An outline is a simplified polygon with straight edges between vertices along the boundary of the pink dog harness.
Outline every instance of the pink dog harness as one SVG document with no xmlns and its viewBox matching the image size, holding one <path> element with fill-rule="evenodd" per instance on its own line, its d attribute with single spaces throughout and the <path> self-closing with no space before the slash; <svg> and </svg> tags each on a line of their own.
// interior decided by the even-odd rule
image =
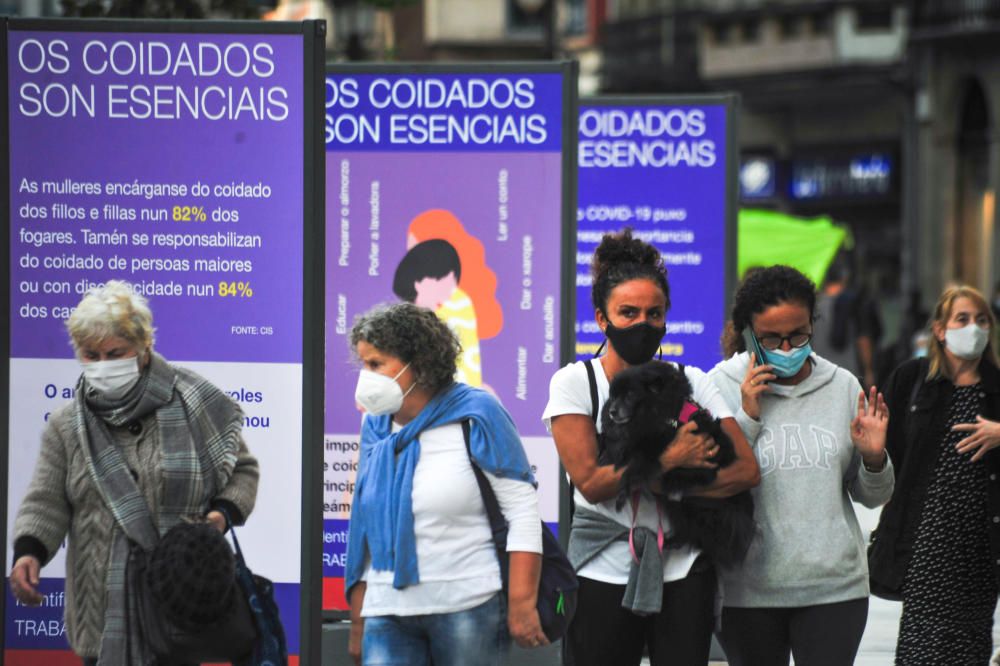
<svg viewBox="0 0 1000 666">
<path fill-rule="evenodd" d="M 637 519 L 640 490 L 635 490 L 632 494 L 632 523 L 628 537 L 630 553 L 634 561 L 638 564 L 639 560 L 634 545 L 634 532 Z M 677 419 L 669 419 L 668 423 L 676 428 L 689 422 L 694 414 L 702 408 L 692 401 L 686 401 L 681 409 Z M 662 553 L 664 544 L 664 534 L 662 522 L 662 509 L 658 501 L 656 503 L 658 522 L 657 541 L 658 550 Z"/>
<path fill-rule="evenodd" d="M 682 407 L 677 419 L 668 419 L 667 422 L 675 428 L 690 421 L 691 417 L 702 408 L 698 404 L 691 401 L 686 401 Z"/>
</svg>

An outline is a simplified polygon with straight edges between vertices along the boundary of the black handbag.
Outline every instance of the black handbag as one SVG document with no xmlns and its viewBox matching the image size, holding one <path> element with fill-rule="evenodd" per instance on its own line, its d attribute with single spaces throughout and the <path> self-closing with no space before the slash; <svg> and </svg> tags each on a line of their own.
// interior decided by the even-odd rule
<svg viewBox="0 0 1000 666">
<path fill-rule="evenodd" d="M 871 594 L 880 598 L 892 601 L 902 601 L 902 575 L 897 582 L 890 582 L 879 578 L 876 572 L 882 569 L 879 565 L 879 561 L 894 560 L 891 553 L 885 553 L 885 549 L 891 546 L 879 541 L 879 529 L 882 525 L 884 508 L 878 526 L 872 531 L 866 553 L 869 573 L 869 586 Z M 904 418 L 916 409 L 916 400 L 928 371 L 929 362 L 924 358 L 918 362 L 916 377 L 908 398 L 907 409 L 903 416 L 896 418 Z"/>
<path fill-rule="evenodd" d="M 227 585 L 223 584 L 225 603 L 219 607 L 216 617 L 209 621 L 193 618 L 189 621 L 181 620 L 158 591 L 163 584 L 157 581 L 157 567 L 150 567 L 158 551 L 147 552 L 135 543 L 131 545 L 128 566 L 128 584 L 134 586 L 141 634 L 152 653 L 158 658 L 166 661 L 189 662 L 237 662 L 252 652 L 258 633 L 246 594 L 237 581 L 235 565 L 223 567 L 232 573 Z M 191 605 L 196 605 L 200 590 L 176 589 L 177 596 L 190 595 Z M 193 527 L 180 524 L 164 535 L 161 544 L 175 530 Z M 206 526 L 211 529 L 228 549 L 223 537 L 214 527 Z"/>
<path fill-rule="evenodd" d="M 234 529 L 229 530 L 235 547 L 236 561 L 236 576 L 240 587 L 248 600 L 257 632 L 251 652 L 243 658 L 234 661 L 232 666 L 287 666 L 288 661 L 287 640 L 280 618 L 278 607 L 274 599 L 273 583 L 269 579 L 253 574 L 246 563 Z M 223 510 L 227 523 L 231 525 L 228 514 Z"/>
<path fill-rule="evenodd" d="M 579 584 L 573 568 L 552 532 L 542 521 L 542 565 L 536 606 L 543 630 L 550 642 L 558 641 L 565 635 L 576 609 Z M 509 556 L 506 548 L 508 527 L 491 486 L 482 471 L 471 457 L 469 421 L 463 420 L 462 427 L 467 453 L 478 484 L 489 520 L 499 564 L 504 594 L 508 591 L 509 569 Z"/>
</svg>

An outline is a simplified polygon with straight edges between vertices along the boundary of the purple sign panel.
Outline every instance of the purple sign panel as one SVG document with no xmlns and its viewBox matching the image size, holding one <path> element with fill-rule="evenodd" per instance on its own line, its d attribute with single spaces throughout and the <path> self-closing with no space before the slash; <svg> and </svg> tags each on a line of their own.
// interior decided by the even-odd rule
<svg viewBox="0 0 1000 666">
<path fill-rule="evenodd" d="M 548 72 L 434 73 L 328 73 L 326 97 L 327 197 L 327 364 L 325 425 L 327 453 L 324 608 L 343 608 L 343 544 L 356 470 L 357 440 L 361 416 L 355 404 L 354 391 L 359 367 L 353 362 L 347 338 L 354 318 L 378 303 L 408 301 L 434 310 L 456 333 L 463 347 L 456 379 L 493 392 L 510 411 L 523 437 L 546 437 L 540 417 L 550 378 L 560 363 L 564 121 L 564 74 L 551 68 Z"/>
<path fill-rule="evenodd" d="M 111 279 L 125 279 L 149 298 L 157 319 L 159 348 L 168 358 L 213 361 L 297 362 L 301 361 L 303 118 L 300 106 L 303 92 L 302 37 L 291 35 L 198 35 L 12 31 L 8 51 L 10 140 L 11 356 L 60 359 L 71 356 L 62 322 L 90 286 Z"/>
<path fill-rule="evenodd" d="M 302 399 L 305 92 L 305 47 L 303 34 L 231 34 L 18 30 L 7 30 L 7 63 L 9 136 L 10 352 L 10 442 L 7 525 L 12 526 L 33 469 L 47 415 L 71 399 L 79 371 L 63 324 L 87 289 L 111 279 L 125 280 L 149 299 L 156 320 L 156 350 L 208 377 L 238 401 L 245 411 L 244 437 L 263 470 L 256 510 L 241 533 L 252 565 L 274 581 L 292 652 L 298 653 L 300 589 L 299 526 L 282 507 L 301 503 Z M 61 550 L 42 571 L 45 600 L 40 609 L 7 602 L 4 659 L 15 664 L 69 664 L 63 619 L 65 559 Z M 275 538 L 287 544 L 280 554 L 271 552 Z"/>
<path fill-rule="evenodd" d="M 631 226 L 637 235 L 660 249 L 668 270 L 671 304 L 667 317 L 667 330 L 661 349 L 664 360 L 678 360 L 707 370 L 720 360 L 720 337 L 724 326 L 728 266 L 726 248 L 729 197 L 728 184 L 727 106 L 723 103 L 692 105 L 653 103 L 646 105 L 581 103 L 579 118 L 578 173 L 578 221 L 576 354 L 579 359 L 591 358 L 605 339 L 595 321 L 591 292 L 590 260 L 604 233 Z"/>
</svg>

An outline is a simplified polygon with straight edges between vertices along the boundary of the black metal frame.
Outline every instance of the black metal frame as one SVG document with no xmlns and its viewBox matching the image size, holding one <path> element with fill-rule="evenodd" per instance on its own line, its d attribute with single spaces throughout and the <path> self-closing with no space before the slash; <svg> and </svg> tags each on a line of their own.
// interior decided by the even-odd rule
<svg viewBox="0 0 1000 666">
<path fill-rule="evenodd" d="M 8 78 L 8 31 L 157 33 L 178 34 L 303 35 L 303 156 L 303 254 L 302 425 L 300 608 L 300 658 L 302 664 L 320 664 L 320 615 L 322 510 L 323 357 L 324 283 L 314 279 L 324 265 L 325 161 L 319 147 L 323 136 L 323 74 L 326 26 L 324 21 L 283 22 L 92 19 L 5 19 L 0 39 L 3 80 Z M 5 288 L 0 290 L 0 312 L 10 312 L 10 175 L 8 91 L 4 84 L 0 101 L 0 147 L 3 157 L 0 173 L 3 224 L 0 233 L 0 271 Z M 7 490 L 9 451 L 9 401 L 0 399 L 0 530 L 7 535 Z M 6 387 L 10 387 L 10 326 L 0 326 L 0 343 L 5 351 L 0 357 L 0 374 Z M 6 618 L 5 595 L 0 594 L 0 615 Z M 5 646 L 4 623 L 0 623 L 0 650 Z"/>
<path fill-rule="evenodd" d="M 561 299 L 560 364 L 571 362 L 575 356 L 575 289 L 569 287 L 575 283 L 576 226 L 576 179 L 577 129 L 578 125 L 577 96 L 578 63 L 574 61 L 530 62 L 455 63 L 451 64 L 429 63 L 329 63 L 326 72 L 335 75 L 358 74 L 490 74 L 537 74 L 554 73 L 563 75 L 562 153 L 562 245 L 560 259 Z M 569 529 L 569 515 L 568 495 L 565 491 L 565 475 L 560 472 L 559 515 L 559 535 L 563 544 Z M 323 610 L 323 618 L 329 620 L 344 620 L 349 616 L 348 612 Z"/>
</svg>

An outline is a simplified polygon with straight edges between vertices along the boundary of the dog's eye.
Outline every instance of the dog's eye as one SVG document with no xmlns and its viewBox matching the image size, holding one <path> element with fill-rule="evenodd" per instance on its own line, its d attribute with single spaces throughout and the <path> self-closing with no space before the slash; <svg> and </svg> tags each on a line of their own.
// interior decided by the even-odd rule
<svg viewBox="0 0 1000 666">
<path fill-rule="evenodd" d="M 653 382 L 647 385 L 647 389 L 652 393 L 657 393 L 661 392 L 663 388 L 663 384 L 659 382 Z"/>
<path fill-rule="evenodd" d="M 622 425 L 628 423 L 628 415 L 622 411 L 611 411 L 609 415 L 612 421 L 617 424 Z"/>
</svg>

